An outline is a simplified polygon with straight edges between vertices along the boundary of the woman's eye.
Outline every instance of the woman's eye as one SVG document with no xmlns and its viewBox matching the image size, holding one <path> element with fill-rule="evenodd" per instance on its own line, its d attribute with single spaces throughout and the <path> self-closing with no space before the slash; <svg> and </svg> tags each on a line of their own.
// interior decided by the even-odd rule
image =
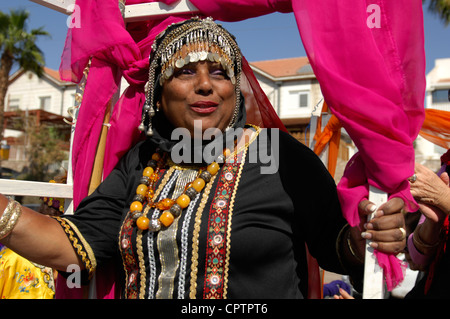
<svg viewBox="0 0 450 319">
<path fill-rule="evenodd" d="M 187 68 L 183 68 L 181 69 L 176 69 L 174 75 L 174 77 L 187 76 L 195 74 L 195 71 L 193 69 Z"/>
<path fill-rule="evenodd" d="M 187 68 L 182 68 L 184 69 L 180 69 L 179 74 L 182 75 L 190 75 L 195 74 L 195 71 L 191 69 Z"/>
<path fill-rule="evenodd" d="M 227 75 L 225 71 L 226 70 L 220 69 L 214 69 L 216 70 L 212 70 L 210 73 L 215 76 L 220 76 L 227 77 Z"/>
</svg>

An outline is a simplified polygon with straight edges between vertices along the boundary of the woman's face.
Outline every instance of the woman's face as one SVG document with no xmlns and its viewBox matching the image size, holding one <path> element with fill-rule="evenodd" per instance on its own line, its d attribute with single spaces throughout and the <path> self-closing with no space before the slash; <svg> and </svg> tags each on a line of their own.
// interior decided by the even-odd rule
<svg viewBox="0 0 450 319">
<path fill-rule="evenodd" d="M 176 69 L 172 77 L 165 81 L 163 85 L 160 103 L 160 110 L 162 110 L 170 122 L 176 127 L 182 127 L 188 129 L 192 137 L 194 133 L 194 121 L 198 120 L 202 121 L 202 132 L 209 128 L 217 128 L 224 131 L 230 122 L 234 112 L 236 99 L 235 88 L 219 63 L 214 63 L 207 61 L 203 61 L 189 64 L 180 69 Z"/>
</svg>

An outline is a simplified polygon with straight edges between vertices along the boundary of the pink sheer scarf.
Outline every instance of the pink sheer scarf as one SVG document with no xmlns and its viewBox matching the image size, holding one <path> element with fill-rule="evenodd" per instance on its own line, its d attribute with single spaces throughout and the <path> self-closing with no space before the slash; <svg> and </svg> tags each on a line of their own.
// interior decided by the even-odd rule
<svg viewBox="0 0 450 319">
<path fill-rule="evenodd" d="M 425 62 L 422 4 L 421 0 L 379 0 L 353 1 L 325 0 L 190 0 L 193 4 L 205 14 L 222 21 L 236 21 L 273 12 L 294 12 L 301 37 L 311 65 L 320 84 L 322 92 L 332 112 L 336 115 L 355 143 L 359 151 L 357 155 L 349 161 L 345 174 L 338 186 L 338 190 L 344 215 L 350 225 L 355 226 L 360 224 L 357 206 L 360 201 L 368 196 L 369 185 L 375 186 L 393 196 L 402 198 L 411 212 L 418 207 L 410 193 L 407 178 L 414 173 L 414 153 L 413 142 L 417 136 L 424 118 Z M 395 256 L 377 252 L 378 262 L 385 270 L 387 286 L 389 290 L 403 280 L 402 264 Z"/>
<path fill-rule="evenodd" d="M 75 5 L 81 16 L 80 28 L 69 28 L 60 68 L 61 79 L 79 83 L 83 76 L 83 71 L 89 60 L 92 59 L 81 106 L 79 110 L 73 144 L 72 157 L 74 194 L 73 201 L 75 210 L 82 198 L 87 196 L 90 179 L 99 138 L 103 124 L 104 116 L 109 102 L 117 92 L 121 76 L 124 76 L 130 85 L 113 108 L 107 140 L 104 165 L 103 176 L 107 176 L 124 153 L 139 140 L 140 136 L 138 129 L 144 97 L 144 86 L 148 76 L 148 59 L 153 38 L 170 24 L 188 18 L 180 16 L 150 22 L 132 23 L 126 26 L 120 13 L 117 0 L 78 0 Z M 117 285 L 113 265 L 107 265 L 96 272 L 96 297 L 102 299 L 119 298 L 121 289 Z M 68 289 L 63 278 L 59 275 L 56 292 L 56 298 L 86 298 L 86 287 Z M 148 1 L 128 0 L 128 5 Z"/>
</svg>

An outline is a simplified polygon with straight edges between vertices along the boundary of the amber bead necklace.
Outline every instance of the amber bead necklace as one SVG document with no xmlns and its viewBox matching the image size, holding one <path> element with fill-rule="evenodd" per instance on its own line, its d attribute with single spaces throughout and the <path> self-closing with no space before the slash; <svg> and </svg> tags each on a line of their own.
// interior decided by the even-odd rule
<svg viewBox="0 0 450 319">
<path fill-rule="evenodd" d="M 157 202 L 153 202 L 155 184 L 158 180 L 159 169 L 164 166 L 167 159 L 167 153 L 162 154 L 155 152 L 143 172 L 143 175 L 136 190 L 136 194 L 130 206 L 130 212 L 133 219 L 135 219 L 137 227 L 142 230 L 147 230 L 155 232 L 161 230 L 162 227 L 169 227 L 177 217 L 179 217 L 184 209 L 188 207 L 191 201 L 204 189 L 205 185 L 211 181 L 212 177 L 216 175 L 221 166 L 215 161 L 208 165 L 205 170 L 200 170 L 194 180 L 186 185 L 182 194 L 177 199 L 165 198 Z M 148 208 L 157 208 L 162 212 L 159 218 L 149 218 L 146 213 L 142 212 L 146 201 Z M 219 156 L 218 161 L 223 162 L 231 153 L 229 149 L 225 149 L 222 155 Z"/>
</svg>

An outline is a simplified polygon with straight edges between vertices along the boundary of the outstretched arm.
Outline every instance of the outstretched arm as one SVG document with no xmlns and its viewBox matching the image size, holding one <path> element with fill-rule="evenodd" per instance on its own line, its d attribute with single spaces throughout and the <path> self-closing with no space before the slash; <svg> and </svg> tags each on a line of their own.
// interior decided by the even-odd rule
<svg viewBox="0 0 450 319">
<path fill-rule="evenodd" d="M 1 243 L 14 251 L 23 257 L 33 262 L 59 270 L 66 271 L 68 265 L 77 264 L 81 269 L 85 266 L 81 263 L 71 243 L 59 223 L 55 220 L 25 207 L 21 206 L 21 213 L 12 231 L 0 240 Z M 8 204 L 8 198 L 0 194 L 0 220 L 7 213 L 5 210 Z M 3 228 L 0 224 L 0 233 Z"/>
</svg>

